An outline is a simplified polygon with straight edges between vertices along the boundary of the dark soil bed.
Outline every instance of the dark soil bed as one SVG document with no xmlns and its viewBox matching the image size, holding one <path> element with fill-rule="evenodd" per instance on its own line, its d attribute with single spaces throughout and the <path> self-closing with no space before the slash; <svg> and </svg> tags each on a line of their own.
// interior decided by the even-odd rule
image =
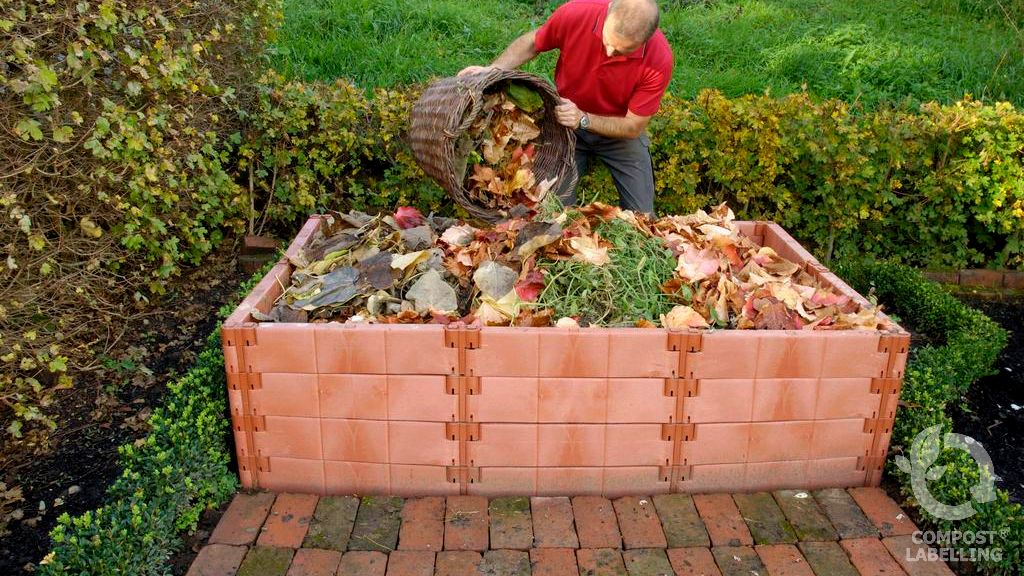
<svg viewBox="0 0 1024 576">
<path fill-rule="evenodd" d="M 242 272 L 237 265 L 234 249 L 226 245 L 221 252 L 208 257 L 202 266 L 179 277 L 151 314 L 135 322 L 110 357 L 106 371 L 76 375 L 76 386 L 59 397 L 56 421 L 61 424 L 51 437 L 51 451 L 35 457 L 6 445 L 0 455 L 0 479 L 10 487 L 19 486 L 24 494 L 23 519 L 9 524 L 9 534 L 0 538 L 0 574 L 18 574 L 50 552 L 49 534 L 61 513 L 76 515 L 103 505 L 105 491 L 120 472 L 117 447 L 143 437 L 149 432 L 145 420 L 152 409 L 161 404 L 169 381 L 189 368 L 205 344 L 206 338 L 216 325 L 218 309 L 229 301 L 249 274 Z"/>
<path fill-rule="evenodd" d="M 957 296 L 965 303 L 983 312 L 1010 332 L 1008 343 L 996 363 L 997 374 L 978 380 L 950 415 L 953 419 L 955 432 L 973 437 L 984 446 L 992 458 L 996 475 L 1002 479 L 996 484 L 1007 491 L 1014 502 L 1024 502 L 1024 297 L 994 297 L 968 293 Z"/>
</svg>

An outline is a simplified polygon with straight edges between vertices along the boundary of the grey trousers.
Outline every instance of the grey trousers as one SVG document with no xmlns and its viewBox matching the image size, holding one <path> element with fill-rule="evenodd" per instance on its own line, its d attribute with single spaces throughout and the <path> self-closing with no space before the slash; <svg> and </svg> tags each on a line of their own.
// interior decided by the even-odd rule
<svg viewBox="0 0 1024 576">
<path fill-rule="evenodd" d="M 653 165 L 649 149 L 650 141 L 646 134 L 634 139 L 622 139 L 610 138 L 577 129 L 576 136 L 575 160 L 580 178 L 585 174 L 592 159 L 598 159 L 608 167 L 619 195 L 619 203 L 621 208 L 653 215 L 655 194 Z M 560 191 L 559 195 L 565 205 L 576 205 L 575 188 Z"/>
</svg>

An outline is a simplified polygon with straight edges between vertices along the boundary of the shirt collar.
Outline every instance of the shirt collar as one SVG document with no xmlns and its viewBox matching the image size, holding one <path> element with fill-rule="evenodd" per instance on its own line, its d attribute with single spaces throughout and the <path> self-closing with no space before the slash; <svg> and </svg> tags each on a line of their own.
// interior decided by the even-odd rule
<svg viewBox="0 0 1024 576">
<path fill-rule="evenodd" d="M 601 49 L 604 50 L 603 39 L 603 26 L 607 16 L 608 6 L 606 5 L 603 10 L 599 13 L 592 29 L 592 33 L 601 41 Z M 629 54 L 624 56 L 619 56 L 608 58 L 608 61 L 617 61 L 626 59 L 631 60 L 644 58 L 648 44 L 650 40 L 647 40 L 641 47 Z"/>
</svg>

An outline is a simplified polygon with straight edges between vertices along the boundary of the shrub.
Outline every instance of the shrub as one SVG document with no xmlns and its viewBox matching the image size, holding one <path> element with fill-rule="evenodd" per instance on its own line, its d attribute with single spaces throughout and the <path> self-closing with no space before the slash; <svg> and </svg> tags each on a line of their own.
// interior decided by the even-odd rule
<svg viewBox="0 0 1024 576">
<path fill-rule="evenodd" d="M 0 207 L 8 217 L 0 219 L 5 278 L 0 291 L 0 406 L 9 435 L 20 438 L 25 423 L 55 425 L 46 411 L 55 390 L 71 386 L 70 373 L 94 367 L 93 350 L 119 338 L 119 328 L 185 264 L 197 264 L 228 232 L 242 229 L 246 207 L 244 190 L 232 180 L 229 169 L 240 123 L 235 109 L 246 107 L 265 42 L 280 18 L 280 0 L 230 0 L 226 2 L 113 0 L 85 2 L 46 2 L 14 0 L 0 4 L 0 68 L 0 175 Z M 96 330 L 97 322 L 110 330 Z"/>
<path fill-rule="evenodd" d="M 921 431 L 938 424 L 943 432 L 951 432 L 952 422 L 946 411 L 966 393 L 977 379 L 991 373 L 993 364 L 1006 343 L 1007 333 L 983 314 L 964 305 L 913 269 L 893 263 L 862 262 L 839 266 L 836 272 L 863 294 L 873 289 L 880 302 L 889 306 L 908 327 L 935 340 L 938 344 L 912 347 L 905 374 L 891 445 L 895 452 L 907 450 Z M 1005 575 L 1015 574 L 1024 559 L 1024 521 L 1019 504 L 1009 502 L 1007 492 L 998 489 L 995 501 L 974 504 L 977 514 L 963 520 L 952 521 L 934 517 L 923 508 L 917 510 L 933 529 L 944 531 L 978 532 L 991 530 L 996 536 L 992 546 L 1002 548 L 1001 557 L 979 558 L 978 565 L 984 574 Z M 955 504 L 972 500 L 971 488 L 979 481 L 981 470 L 970 456 L 962 450 L 945 448 L 940 454 L 934 466 L 946 466 L 946 473 L 927 484 L 931 492 L 939 501 Z M 910 476 L 890 459 L 887 463 L 886 472 L 897 479 L 908 502 L 917 506 L 910 483 Z M 969 544 L 959 542 L 963 557 L 970 557 Z"/>
</svg>

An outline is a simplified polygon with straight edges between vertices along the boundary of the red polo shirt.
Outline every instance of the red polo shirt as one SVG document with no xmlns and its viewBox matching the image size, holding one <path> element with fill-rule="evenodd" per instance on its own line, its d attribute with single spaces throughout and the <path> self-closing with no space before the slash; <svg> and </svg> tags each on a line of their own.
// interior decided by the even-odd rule
<svg viewBox="0 0 1024 576">
<path fill-rule="evenodd" d="M 656 113 L 671 78 L 673 63 L 671 48 L 660 29 L 642 46 L 631 54 L 608 58 L 603 44 L 602 31 L 608 9 L 609 0 L 572 0 L 558 8 L 536 33 L 535 46 L 538 53 L 558 48 L 560 52 L 555 72 L 555 83 L 560 94 L 573 102 L 583 111 L 599 115 L 624 117 L 628 110 L 639 116 L 651 116 Z"/>
</svg>

